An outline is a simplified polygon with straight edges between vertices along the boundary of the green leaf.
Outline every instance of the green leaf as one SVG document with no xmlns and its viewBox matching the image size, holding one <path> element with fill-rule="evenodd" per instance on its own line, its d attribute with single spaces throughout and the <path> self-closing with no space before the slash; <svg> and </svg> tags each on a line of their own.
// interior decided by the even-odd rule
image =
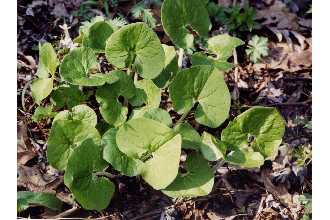
<svg viewBox="0 0 330 220">
<path fill-rule="evenodd" d="M 159 88 L 163 88 L 167 87 L 170 81 L 178 70 L 178 62 L 177 53 L 176 55 L 175 47 L 172 46 L 168 46 L 164 44 L 162 44 L 163 49 L 165 53 L 165 65 L 163 70 L 159 76 L 157 78 L 153 79 L 153 81 Z"/>
<path fill-rule="evenodd" d="M 33 80 L 33 81 L 31 85 L 32 95 L 32 96 L 35 102 L 39 105 L 40 105 L 41 101 L 47 97 L 49 96 L 52 91 L 53 87 L 53 78 L 40 78 Z"/>
<path fill-rule="evenodd" d="M 174 127 L 175 132 L 177 132 L 181 135 L 182 139 L 182 148 L 187 149 L 199 150 L 201 145 L 202 145 L 202 140 L 198 132 L 188 123 L 181 123 Z"/>
<path fill-rule="evenodd" d="M 168 127 L 154 120 L 142 117 L 130 120 L 120 127 L 117 133 L 116 140 L 119 150 L 124 153 L 128 156 L 132 158 L 141 159 L 142 156 L 155 151 L 169 138 L 173 136 L 174 132 Z"/>
<path fill-rule="evenodd" d="M 117 129 L 113 128 L 111 129 L 110 129 L 103 135 L 102 140 L 102 145 L 104 146 L 103 155 L 104 160 L 105 160 L 112 165 L 114 169 L 118 171 L 127 176 L 135 176 L 140 174 L 142 169 L 143 163 L 139 160 L 131 158 L 127 156 L 118 149 L 118 147 L 116 143 L 116 139 Z"/>
<path fill-rule="evenodd" d="M 113 26 L 108 22 L 104 21 L 99 21 L 92 24 L 85 33 L 83 39 L 82 44 L 84 47 L 88 47 L 91 48 L 97 52 L 104 52 L 106 43 L 106 41 L 111 35 L 115 30 Z"/>
<path fill-rule="evenodd" d="M 65 108 L 63 107 L 71 108 L 84 102 L 87 98 L 84 94 L 79 88 L 78 86 L 72 85 L 62 85 L 53 90 L 51 95 L 50 100 L 57 108 Z"/>
<path fill-rule="evenodd" d="M 221 140 L 227 145 L 235 150 L 236 148 L 243 149 L 251 149 L 255 152 L 259 152 L 265 159 L 269 159 L 273 160 L 277 156 L 278 149 L 283 137 L 285 129 L 285 123 L 282 117 L 276 108 L 256 106 L 249 109 L 238 116 L 231 122 L 228 125 L 222 132 L 221 136 Z"/>
<path fill-rule="evenodd" d="M 160 89 L 154 84 L 152 80 L 148 80 L 144 79 L 144 80 L 137 81 L 135 84 L 137 89 L 135 96 L 130 99 L 129 102 L 134 106 L 140 106 L 145 103 L 145 108 L 158 108 L 161 100 L 161 89 Z"/>
<path fill-rule="evenodd" d="M 233 64 L 226 61 L 221 60 L 217 60 L 200 52 L 196 52 L 198 53 L 194 53 L 191 58 L 192 58 L 192 64 L 193 66 L 198 65 L 212 65 L 221 71 L 227 72 L 233 68 L 234 66 Z"/>
<path fill-rule="evenodd" d="M 158 76 L 162 70 L 164 66 L 165 56 L 160 42 L 156 34 L 148 27 L 143 23 L 133 23 L 135 24 L 130 24 L 121 28 L 110 36 L 110 37 L 107 41 L 105 50 L 106 56 L 109 62 L 118 68 L 131 68 L 135 71 L 142 77 L 146 79 L 152 79 Z"/>
<path fill-rule="evenodd" d="M 248 49 L 246 49 L 246 52 L 250 59 L 253 63 L 257 63 L 261 58 L 261 57 L 269 55 L 268 54 L 268 38 L 264 37 L 260 37 L 256 35 L 254 35 L 251 40 L 249 40 L 248 44 Z"/>
<path fill-rule="evenodd" d="M 69 54 L 66 54 L 60 67 L 60 73 L 63 79 L 68 82 L 74 85 L 87 86 L 98 86 L 103 85 L 106 83 L 111 84 L 119 80 L 114 75 L 110 74 L 100 74 L 102 73 L 90 74 L 93 69 L 97 69 L 98 63 L 95 55 L 93 49 L 87 48 L 78 48 L 71 50 Z"/>
<path fill-rule="evenodd" d="M 166 142 L 161 145 L 156 151 L 151 154 L 152 158 L 146 161 L 143 168 L 141 175 L 143 179 L 155 189 L 157 190 L 166 188 L 176 177 L 178 173 L 180 159 L 181 149 L 181 136 L 178 134 Z"/>
<path fill-rule="evenodd" d="M 100 105 L 99 109 L 102 116 L 106 122 L 113 126 L 117 127 L 121 125 L 126 121 L 127 117 L 128 109 L 121 104 L 118 100 L 119 96 L 123 96 L 127 100 L 133 97 L 136 89 L 135 89 L 133 80 L 125 73 L 121 71 L 113 71 L 110 73 L 120 80 L 110 85 L 105 85 L 97 89 L 96 94 L 96 100 Z"/>
<path fill-rule="evenodd" d="M 132 119 L 144 117 L 144 118 L 148 118 L 159 122 L 169 127 L 172 125 L 172 121 L 171 117 L 168 112 L 162 109 L 158 108 L 145 108 L 145 107 L 140 109 L 134 110 L 133 111 Z"/>
<path fill-rule="evenodd" d="M 74 120 L 83 122 L 90 125 L 91 126 L 95 127 L 97 123 L 97 116 L 93 109 L 86 105 L 78 105 L 74 107 L 69 111 L 70 110 L 65 110 L 58 113 L 55 117 L 53 121 L 53 123 L 58 120 Z"/>
<path fill-rule="evenodd" d="M 89 138 L 93 139 L 96 142 L 100 140 L 100 135 L 95 127 L 96 123 L 96 116 L 92 109 L 84 105 L 80 105 L 73 108 L 71 112 L 67 111 L 63 111 L 59 113 L 55 117 L 53 121 L 52 127 L 49 134 L 47 151 L 47 155 L 49 163 L 55 168 L 59 170 L 65 170 L 69 156 L 71 155 L 75 148 L 81 144 L 85 140 Z"/>
<path fill-rule="evenodd" d="M 226 161 L 232 164 L 239 165 L 240 167 L 249 168 L 257 168 L 263 165 L 264 163 L 264 159 L 263 155 L 258 152 L 254 152 L 250 149 L 238 148 L 233 148 L 232 150 L 225 158 Z"/>
<path fill-rule="evenodd" d="M 203 144 L 201 146 L 201 152 L 205 159 L 206 159 L 209 161 L 215 161 L 223 158 L 225 153 L 226 153 L 226 147 L 220 142 L 217 141 L 215 137 L 208 133 L 204 131 L 202 135 L 202 140 Z"/>
<path fill-rule="evenodd" d="M 185 167 L 186 173 L 179 173 L 175 180 L 169 185 L 166 189 L 162 190 L 163 193 L 173 198 L 186 197 L 190 198 L 193 197 L 204 196 L 210 193 L 212 189 L 214 182 L 214 175 L 212 170 L 209 166 L 207 161 L 198 153 L 194 152 L 196 153 L 189 154 L 185 163 Z"/>
<path fill-rule="evenodd" d="M 144 9 L 143 12 L 143 22 L 144 22 L 151 28 L 155 28 L 157 23 L 157 21 L 154 17 L 152 12 L 151 9 Z"/>
<path fill-rule="evenodd" d="M 238 38 L 234 37 L 229 36 L 231 35 L 226 34 L 222 34 L 213 37 L 208 40 L 208 47 L 210 51 L 217 55 L 218 60 L 222 60 L 226 61 L 228 58 L 232 56 L 233 52 L 233 51 L 236 47 L 244 44 L 244 42 Z"/>
<path fill-rule="evenodd" d="M 107 164 L 102 158 L 102 146 L 90 139 L 87 139 L 79 145 L 73 152 L 69 158 L 64 178 L 64 182 L 66 186 L 70 189 L 73 194 L 75 198 L 81 205 L 84 209 L 100 211 L 104 209 L 108 206 L 113 195 L 115 190 L 115 185 L 105 177 L 96 176 L 96 172 L 102 171 L 106 168 Z"/>
<path fill-rule="evenodd" d="M 38 122 L 45 119 L 52 118 L 56 115 L 56 112 L 53 112 L 53 106 L 51 105 L 44 107 L 43 106 L 39 106 L 36 108 L 32 117 L 32 119 L 34 122 Z"/>
<path fill-rule="evenodd" d="M 103 134 L 111 128 L 113 128 L 112 126 L 108 124 L 105 120 L 102 119 L 97 123 L 96 128 L 102 136 L 103 135 L 105 135 Z"/>
<path fill-rule="evenodd" d="M 42 192 L 19 191 L 18 191 L 17 194 L 17 212 L 21 212 L 27 209 L 28 207 L 33 206 L 44 206 L 50 209 L 57 211 L 61 210 L 63 204 L 54 194 Z"/>
<path fill-rule="evenodd" d="M 58 65 L 59 63 L 56 53 L 52 45 L 51 44 L 46 42 L 47 43 L 41 44 L 43 45 L 39 44 L 39 59 L 37 75 L 40 78 L 48 78 L 49 76 L 50 73 L 52 77 L 53 76 L 54 76 Z"/>
<path fill-rule="evenodd" d="M 204 125 L 214 128 L 218 127 L 228 117 L 230 105 L 230 94 L 226 84 L 225 83 L 222 73 L 215 71 L 212 66 L 204 65 L 196 66 L 181 71 L 176 74 L 169 88 L 171 98 L 174 108 L 177 112 L 182 114 L 192 109 L 197 101 L 199 104 L 196 110 L 195 117 L 197 122 Z"/>
<path fill-rule="evenodd" d="M 190 27 L 195 31 L 201 36 L 206 37 L 208 36 L 208 31 L 211 24 L 207 10 L 204 4 L 199 0 L 165 0 L 162 6 L 161 11 L 161 19 L 163 26 L 165 32 L 171 39 L 173 43 L 177 46 L 181 48 L 187 49 L 192 47 L 193 43 L 194 37 L 190 30 L 186 27 Z"/>
</svg>

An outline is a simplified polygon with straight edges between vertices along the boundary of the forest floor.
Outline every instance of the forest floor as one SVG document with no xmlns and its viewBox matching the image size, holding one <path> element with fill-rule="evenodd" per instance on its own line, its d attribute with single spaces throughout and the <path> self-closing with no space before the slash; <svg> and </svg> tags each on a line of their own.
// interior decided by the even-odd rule
<svg viewBox="0 0 330 220">
<path fill-rule="evenodd" d="M 57 173 L 48 165 L 45 153 L 45 144 L 51 124 L 32 122 L 31 118 L 36 107 L 31 97 L 30 82 L 35 76 L 38 60 L 38 41 L 58 42 L 64 36 L 63 31 L 59 26 L 66 22 L 70 27 L 70 34 L 75 37 L 82 22 L 96 15 L 108 15 L 101 3 L 91 8 L 81 7 L 81 0 L 18 0 L 17 47 L 17 115 L 18 143 L 17 150 L 18 190 L 56 192 L 59 198 L 68 203 L 62 211 L 71 210 L 62 215 L 73 218 L 147 220 L 152 219 L 172 220 L 177 219 L 205 219 L 214 220 L 253 219 L 257 220 L 272 219 L 301 219 L 305 211 L 298 198 L 305 193 L 312 194 L 312 132 L 311 128 L 312 112 L 312 38 L 311 14 L 306 13 L 312 1 L 251 0 L 249 4 L 256 9 L 260 27 L 249 33 L 240 33 L 239 37 L 247 43 L 253 34 L 269 38 L 269 55 L 256 64 L 249 62 L 243 49 L 237 48 L 237 61 L 239 65 L 226 75 L 226 81 L 232 95 L 232 105 L 230 117 L 234 118 L 246 107 L 258 105 L 277 107 L 286 121 L 286 132 L 278 155 L 275 161 L 267 163 L 260 169 L 243 170 L 236 167 L 225 165 L 217 170 L 213 192 L 207 196 L 188 200 L 173 200 L 152 188 L 136 177 L 126 177 L 118 175 L 114 180 L 119 188 L 108 208 L 100 213 L 73 208 L 69 205 L 72 198 L 63 183 L 63 175 Z M 20 213 L 18 217 L 51 218 L 59 214 L 40 208 L 32 207 Z M 130 21 L 134 21 L 130 16 L 129 11 L 135 1 L 125 1 L 114 7 L 109 6 L 110 16 L 121 14 Z M 164 34 L 160 25 L 154 29 L 164 44 L 170 41 Z M 159 24 L 159 9 L 153 8 L 153 12 Z M 212 31 L 216 33 L 221 28 L 214 23 Z M 222 4 L 233 4 L 230 0 L 218 0 Z M 216 135 L 220 131 L 201 127 Z"/>
</svg>

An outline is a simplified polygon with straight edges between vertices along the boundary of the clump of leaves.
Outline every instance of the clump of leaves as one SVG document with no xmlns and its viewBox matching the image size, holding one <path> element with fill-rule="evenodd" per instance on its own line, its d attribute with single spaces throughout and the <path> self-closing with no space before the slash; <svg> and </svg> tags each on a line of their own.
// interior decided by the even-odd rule
<svg viewBox="0 0 330 220">
<path fill-rule="evenodd" d="M 268 38 L 264 37 L 260 37 L 256 35 L 254 35 L 250 41 L 249 39 L 248 45 L 246 50 L 246 54 L 248 55 L 250 59 L 253 63 L 257 63 L 263 56 L 267 56 L 268 54 Z"/>
<path fill-rule="evenodd" d="M 61 209 L 63 204 L 54 194 L 41 192 L 20 191 L 18 192 L 17 193 L 17 212 L 21 212 L 32 206 L 43 206 L 49 208 L 49 209 L 57 211 Z"/>
<path fill-rule="evenodd" d="M 150 8 L 151 5 L 155 5 L 157 6 L 161 5 L 161 1 L 159 0 L 144 0 L 142 1 L 141 1 L 135 5 L 134 6 L 131 10 L 131 12 L 132 16 L 136 19 L 142 19 L 143 22 L 147 24 L 150 28 L 155 28 L 157 24 L 155 23 L 157 22 L 153 15 L 153 14 Z"/>
<path fill-rule="evenodd" d="M 312 219 L 312 195 L 308 193 L 304 193 L 303 195 L 300 195 L 299 199 L 300 203 L 304 206 L 304 214 L 302 218 L 302 220 L 308 220 Z"/>
<path fill-rule="evenodd" d="M 243 7 L 237 5 L 228 7 L 224 7 L 213 2 L 209 2 L 207 6 L 208 11 L 210 15 L 214 20 L 227 28 L 230 33 L 233 33 L 241 31 L 241 32 L 246 31 L 250 31 L 250 32 L 257 26 L 256 17 L 256 10 L 252 7 L 246 5 Z"/>
<path fill-rule="evenodd" d="M 110 179 L 112 175 L 107 172 L 109 166 L 126 176 L 139 176 L 152 187 L 173 198 L 204 196 L 211 193 L 214 182 L 214 173 L 208 161 L 223 161 L 244 168 L 258 168 L 267 160 L 271 160 L 275 157 L 284 132 L 284 121 L 276 109 L 258 106 L 251 108 L 235 118 L 222 132 L 219 138 L 204 131 L 201 136 L 186 118 L 191 113 L 197 123 L 215 129 L 228 119 L 231 101 L 229 91 L 224 79 L 224 72 L 233 66 L 227 61 L 232 55 L 234 48 L 242 44 L 241 40 L 227 34 L 219 35 L 208 38 L 208 30 L 210 23 L 205 3 L 198 0 L 165 0 L 162 6 L 162 25 L 175 46 L 162 45 L 154 31 L 144 23 L 134 23 L 119 27 L 105 19 L 95 19 L 83 26 L 76 41 L 78 47 L 67 52 L 62 60 L 58 61 L 54 50 L 49 43 L 39 48 L 42 57 L 48 51 L 49 57 L 40 58 L 38 77 L 60 76 L 60 82 L 55 81 L 56 88 L 53 92 L 53 85 L 46 95 L 42 89 L 31 88 L 39 108 L 46 105 L 45 99 L 50 95 L 50 100 L 54 106 L 52 110 L 57 112 L 53 120 L 47 143 L 47 156 L 50 166 L 64 172 L 64 184 L 72 193 L 75 199 L 83 208 L 100 211 L 107 207 L 115 191 L 115 186 Z M 207 38 L 207 49 L 191 55 L 192 66 L 184 69 L 180 63 L 185 49 L 189 49 L 194 43 L 196 33 Z M 161 93 L 167 90 L 175 112 L 181 115 L 179 120 L 173 120 L 168 111 L 160 107 Z M 98 56 L 104 56 L 111 69 L 105 73 L 100 70 Z M 180 160 L 182 152 L 188 155 L 185 161 Z M 180 166 L 185 168 L 186 172 L 180 172 Z M 181 55 L 177 57 L 177 48 Z"/>
<path fill-rule="evenodd" d="M 310 162 L 310 161 L 312 158 L 312 152 L 308 145 L 301 145 L 293 150 L 292 155 L 295 161 L 294 164 L 295 164 L 299 167 L 301 167 L 305 166 L 305 163 Z"/>
</svg>

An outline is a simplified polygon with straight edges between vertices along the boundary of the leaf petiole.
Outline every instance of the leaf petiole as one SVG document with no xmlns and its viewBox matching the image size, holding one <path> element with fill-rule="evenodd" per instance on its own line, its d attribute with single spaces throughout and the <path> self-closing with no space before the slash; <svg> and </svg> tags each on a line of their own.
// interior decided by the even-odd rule
<svg viewBox="0 0 330 220">
<path fill-rule="evenodd" d="M 98 176 L 103 176 L 107 177 L 111 179 L 114 179 L 116 176 L 108 172 L 104 171 L 98 171 L 100 172 L 96 172 L 95 175 Z"/>
</svg>

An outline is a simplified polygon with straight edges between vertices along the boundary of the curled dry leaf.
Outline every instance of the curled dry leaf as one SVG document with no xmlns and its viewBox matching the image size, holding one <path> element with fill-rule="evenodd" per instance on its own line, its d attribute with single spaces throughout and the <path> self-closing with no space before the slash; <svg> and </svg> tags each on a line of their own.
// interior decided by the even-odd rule
<svg viewBox="0 0 330 220">
<path fill-rule="evenodd" d="M 17 126 L 17 163 L 20 165 L 25 165 L 26 163 L 37 155 L 33 148 L 32 144 L 29 141 L 29 139 L 27 135 L 27 128 L 24 122 L 19 122 Z"/>
<path fill-rule="evenodd" d="M 284 43 L 270 43 L 269 48 L 270 46 L 269 56 L 264 59 L 262 63 L 254 64 L 255 71 L 259 71 L 262 69 L 281 69 L 285 71 L 291 72 L 295 72 L 301 70 L 311 68 L 312 64 L 312 42 L 311 38 L 306 39 L 306 44 L 307 43 L 303 49 L 297 45 L 293 45 L 292 49 L 288 44 Z"/>
<path fill-rule="evenodd" d="M 62 179 L 55 176 L 49 175 L 51 174 L 44 174 L 39 170 L 37 166 L 29 167 L 21 165 L 20 164 L 17 168 L 18 179 L 17 180 L 17 186 L 24 187 L 28 189 L 29 191 L 40 192 L 46 192 L 55 193 L 55 190 L 59 185 L 62 181 Z"/>
<path fill-rule="evenodd" d="M 281 185 L 277 186 L 272 183 L 271 178 L 271 170 L 265 168 L 261 170 L 261 177 L 264 183 L 266 190 L 270 193 L 285 206 L 291 208 L 289 207 L 294 207 L 295 205 L 293 201 L 293 195 L 290 194 L 284 185 Z"/>
<path fill-rule="evenodd" d="M 298 40 L 302 47 L 304 46 L 303 44 L 305 37 L 298 33 L 298 31 L 308 28 L 310 28 L 311 24 L 308 20 L 309 19 L 305 20 L 297 17 L 296 13 L 291 13 L 284 3 L 280 1 L 275 1 L 273 5 L 267 8 L 262 10 L 258 10 L 257 15 L 256 13 L 256 18 L 261 21 L 261 24 L 265 26 L 275 34 L 281 43 L 283 36 L 287 42 L 292 48 L 292 41 L 289 34 L 291 34 Z"/>
</svg>

